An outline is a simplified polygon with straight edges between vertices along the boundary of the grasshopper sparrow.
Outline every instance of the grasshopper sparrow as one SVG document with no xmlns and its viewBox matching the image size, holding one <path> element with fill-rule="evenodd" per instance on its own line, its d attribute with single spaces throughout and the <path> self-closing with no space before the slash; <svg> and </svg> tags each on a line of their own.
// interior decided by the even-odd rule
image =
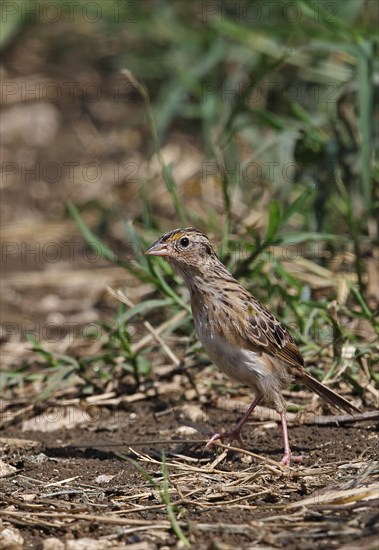
<svg viewBox="0 0 379 550">
<path fill-rule="evenodd" d="M 303 357 L 289 332 L 264 306 L 237 282 L 217 257 L 207 237 L 195 228 L 179 228 L 164 234 L 147 250 L 146 254 L 164 257 L 184 280 L 190 294 L 192 313 L 197 334 L 210 359 L 226 374 L 233 379 L 250 387 L 254 392 L 255 398 L 233 430 L 228 432 L 215 433 L 207 443 L 207 447 L 217 440 L 227 439 L 229 446 L 235 439 L 241 444 L 240 433 L 243 426 L 254 409 L 263 399 L 273 405 L 280 415 L 284 446 L 284 454 L 281 463 L 288 465 L 292 462 L 300 461 L 303 457 L 292 455 L 289 444 L 287 430 L 285 403 L 281 391 L 291 379 L 297 380 L 338 408 L 350 413 L 360 411 L 354 405 L 309 375 L 305 369 Z"/>
</svg>

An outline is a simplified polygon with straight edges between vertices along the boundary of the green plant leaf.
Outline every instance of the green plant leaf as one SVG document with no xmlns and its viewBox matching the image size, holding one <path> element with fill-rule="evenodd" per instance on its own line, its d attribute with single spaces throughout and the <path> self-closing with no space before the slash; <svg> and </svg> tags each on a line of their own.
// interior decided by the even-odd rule
<svg viewBox="0 0 379 550">
<path fill-rule="evenodd" d="M 281 225 L 288 221 L 295 213 L 303 213 L 303 211 L 305 204 L 308 199 L 313 193 L 312 189 L 308 188 L 303 191 L 303 193 L 296 198 L 284 211 L 281 216 Z"/>
<path fill-rule="evenodd" d="M 270 243 L 273 239 L 281 223 L 281 209 L 280 204 L 276 201 L 271 201 L 269 208 L 269 216 L 268 223 L 264 240 L 266 243 Z"/>
</svg>

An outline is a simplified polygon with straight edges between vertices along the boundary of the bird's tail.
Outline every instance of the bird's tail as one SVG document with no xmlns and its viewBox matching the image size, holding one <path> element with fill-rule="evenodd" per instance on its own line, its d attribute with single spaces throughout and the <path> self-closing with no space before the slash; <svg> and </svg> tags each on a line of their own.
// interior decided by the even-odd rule
<svg viewBox="0 0 379 550">
<path fill-rule="evenodd" d="M 307 373 L 304 372 L 301 377 L 300 381 L 307 387 L 316 393 L 328 402 L 333 406 L 350 414 L 356 413 L 360 413 L 360 410 L 344 398 L 312 377 Z"/>
</svg>

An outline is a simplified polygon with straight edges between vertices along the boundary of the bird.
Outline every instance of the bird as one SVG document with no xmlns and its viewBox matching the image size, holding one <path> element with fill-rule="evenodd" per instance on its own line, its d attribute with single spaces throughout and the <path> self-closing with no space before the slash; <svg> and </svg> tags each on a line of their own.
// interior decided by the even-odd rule
<svg viewBox="0 0 379 550">
<path fill-rule="evenodd" d="M 227 440 L 229 448 L 235 440 L 242 446 L 241 431 L 256 406 L 263 401 L 275 407 L 280 417 L 284 449 L 284 454 L 280 464 L 290 466 L 292 462 L 299 462 L 305 457 L 293 454 L 289 444 L 286 414 L 286 405 L 281 391 L 293 380 L 298 381 L 323 398 L 331 405 L 350 414 L 359 413 L 359 409 L 337 393 L 314 378 L 306 371 L 302 355 L 291 334 L 278 319 L 234 278 L 217 256 L 211 242 L 205 234 L 193 227 L 175 229 L 165 233 L 144 252 L 148 255 L 161 257 L 168 261 L 174 270 L 183 280 L 189 291 L 192 315 L 197 335 L 210 359 L 222 372 L 232 379 L 249 387 L 254 392 L 254 399 L 235 427 L 230 431 L 214 433 L 206 444 L 206 449 L 217 441 Z"/>
</svg>

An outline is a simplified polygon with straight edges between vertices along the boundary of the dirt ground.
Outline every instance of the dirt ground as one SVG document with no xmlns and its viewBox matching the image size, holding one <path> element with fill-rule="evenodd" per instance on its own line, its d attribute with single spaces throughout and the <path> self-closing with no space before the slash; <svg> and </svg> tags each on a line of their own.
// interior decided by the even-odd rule
<svg viewBox="0 0 379 550">
<path fill-rule="evenodd" d="M 3 461 L 16 469 L 2 480 L 2 526 L 13 525 L 25 541 L 23 548 L 60 548 L 56 539 L 69 545 L 61 548 L 182 548 L 168 519 L 167 505 L 163 499 L 162 452 L 166 455 L 170 502 L 174 507 L 179 524 L 194 548 L 289 548 L 293 549 L 330 548 L 375 548 L 378 534 L 378 485 L 374 485 L 377 474 L 378 420 L 336 426 L 294 425 L 289 428 L 293 450 L 305 453 L 304 461 L 290 469 L 277 464 L 282 452 L 280 431 L 272 420 L 260 421 L 254 418 L 245 430 L 246 451 L 260 456 L 230 452 L 219 464 L 214 462 L 223 449 L 203 450 L 202 435 L 183 425 L 183 398 L 177 395 L 166 395 L 162 401 L 152 398 L 131 404 L 123 411 L 98 408 L 93 416 L 79 406 L 46 409 L 31 426 L 24 418 L 24 431 L 17 426 L 2 430 L 0 443 Z M 225 411 L 205 406 L 202 419 L 211 419 L 203 425 L 212 430 L 220 418 L 226 427 L 235 421 L 235 411 Z M 59 425 L 68 419 L 67 428 L 45 431 Z M 190 417 L 201 410 L 191 404 Z M 137 460 L 143 471 L 130 462 Z M 43 431 L 34 431 L 40 422 Z M 79 420 L 75 418 L 75 411 L 81 413 Z"/>
</svg>

